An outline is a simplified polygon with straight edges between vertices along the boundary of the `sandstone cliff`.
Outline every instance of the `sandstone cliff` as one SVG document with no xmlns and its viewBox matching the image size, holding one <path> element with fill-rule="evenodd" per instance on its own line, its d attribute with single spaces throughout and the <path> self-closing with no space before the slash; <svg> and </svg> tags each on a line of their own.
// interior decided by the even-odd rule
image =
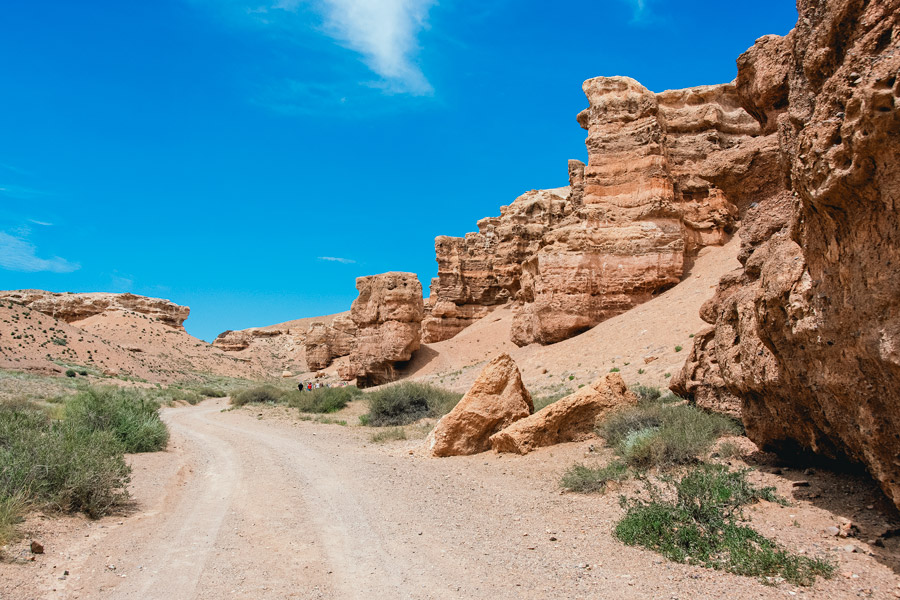
<svg viewBox="0 0 900 600">
<path fill-rule="evenodd" d="M 900 506 L 900 287 L 900 229 L 896 212 L 900 194 L 900 0 L 800 0 L 798 26 L 786 37 L 766 36 L 738 59 L 737 94 L 742 106 L 755 118 L 766 137 L 776 139 L 780 179 L 760 187 L 751 195 L 757 204 L 743 221 L 741 261 L 744 268 L 724 278 L 700 315 L 713 326 L 696 339 L 694 351 L 672 388 L 709 402 L 739 403 L 748 435 L 762 446 L 778 449 L 805 448 L 830 457 L 847 457 L 865 464 L 888 495 Z"/>
<path fill-rule="evenodd" d="M 744 108 L 736 85 L 727 84 L 653 93 L 628 77 L 597 77 L 582 85 L 590 106 L 578 115 L 578 121 L 587 131 L 588 164 L 569 161 L 569 187 L 528 192 L 507 207 L 501 207 L 501 216 L 479 220 L 478 231 L 459 238 L 440 236 L 435 242 L 439 276 L 432 281 L 430 302 L 422 330 L 426 343 L 448 339 L 501 303 L 513 302 L 517 310 L 510 337 L 518 345 L 554 343 L 569 338 L 629 309 L 681 281 L 686 258 L 704 246 L 724 244 L 755 192 L 778 186 L 783 174 L 778 169 L 777 140 Z"/>
<path fill-rule="evenodd" d="M 102 313 L 114 311 L 128 311 L 146 315 L 174 328 L 183 329 L 183 323 L 190 315 L 190 308 L 178 305 L 167 300 L 140 296 L 128 293 L 119 294 L 113 293 L 57 293 L 40 290 L 0 291 L 0 299 L 11 300 L 45 314 L 69 323 L 79 321 Z"/>
<path fill-rule="evenodd" d="M 357 278 L 356 285 L 360 296 L 352 303 L 350 316 L 357 329 L 355 345 L 350 355 L 349 370 L 345 375 L 347 379 L 356 378 L 358 387 L 363 388 L 390 382 L 395 379 L 395 363 L 408 361 L 419 347 L 421 338 L 421 327 L 424 311 L 422 288 L 415 274 L 411 273 L 390 272 L 377 275 Z"/>
</svg>

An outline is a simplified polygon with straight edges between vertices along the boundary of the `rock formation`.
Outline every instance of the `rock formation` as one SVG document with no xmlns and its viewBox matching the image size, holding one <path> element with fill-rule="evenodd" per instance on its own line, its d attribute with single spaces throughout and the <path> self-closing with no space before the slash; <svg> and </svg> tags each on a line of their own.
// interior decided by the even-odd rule
<svg viewBox="0 0 900 600">
<path fill-rule="evenodd" d="M 798 0 L 798 26 L 785 37 L 765 36 L 738 59 L 737 95 L 741 104 L 758 122 L 767 144 L 776 144 L 775 164 L 783 166 L 778 177 L 749 191 L 756 206 L 745 215 L 742 233 L 741 270 L 724 278 L 700 315 L 715 327 L 696 339 L 694 352 L 673 386 L 678 392 L 701 397 L 740 398 L 743 420 L 750 438 L 764 447 L 781 450 L 803 448 L 834 458 L 846 457 L 865 464 L 890 498 L 900 507 L 900 278 L 900 229 L 897 210 L 900 194 L 900 0 Z"/>
<path fill-rule="evenodd" d="M 178 305 L 167 300 L 136 295 L 128 293 L 119 294 L 113 293 L 57 293 L 40 290 L 0 291 L 0 299 L 12 300 L 39 312 L 70 323 L 76 322 L 92 316 L 111 311 L 129 311 L 146 315 L 174 328 L 183 330 L 183 323 L 189 316 L 191 308 Z"/>
<path fill-rule="evenodd" d="M 358 387 L 363 388 L 390 382 L 395 379 L 394 363 L 408 361 L 420 345 L 424 307 L 421 285 L 414 273 L 389 272 L 382 274 L 357 278 L 356 285 L 359 295 L 352 305 L 350 316 L 357 329 L 355 348 L 350 352 L 348 378 L 356 377 Z"/>
<path fill-rule="evenodd" d="M 305 336 L 306 363 L 309 370 L 319 370 L 328 367 L 335 358 L 350 355 L 356 344 L 357 327 L 349 315 L 342 315 L 335 318 L 331 324 L 318 322 L 311 324 Z"/>
<path fill-rule="evenodd" d="M 251 328 L 243 330 L 227 330 L 218 335 L 212 344 L 215 347 L 227 352 L 238 352 L 249 347 L 254 339 L 263 338 L 271 338 L 284 335 L 288 335 L 288 331 L 277 329 L 255 328 Z"/>
<path fill-rule="evenodd" d="M 698 87 L 655 94 L 628 77 L 597 77 L 583 83 L 590 107 L 578 114 L 578 121 L 587 131 L 588 164 L 570 160 L 568 188 L 530 191 L 502 210 L 500 216 L 478 221 L 478 231 L 462 238 L 438 237 L 435 244 L 439 275 L 432 283 L 430 309 L 423 326 L 426 343 L 449 338 L 499 304 L 512 301 L 518 306 L 510 337 L 519 345 L 560 342 L 651 298 L 680 280 L 686 258 L 704 246 L 724 243 L 734 228 L 735 221 L 754 193 L 777 185 L 782 176 L 778 169 L 777 140 L 763 134 L 764 128 L 743 106 L 735 84 Z"/>
<path fill-rule="evenodd" d="M 522 382 L 520 371 L 508 354 L 502 354 L 486 365 L 472 386 L 452 411 L 440 419 L 426 441 L 426 446 L 431 454 L 438 457 L 476 454 L 491 449 L 490 437 L 518 420 L 529 416 L 533 411 L 532 398 Z"/>
<path fill-rule="evenodd" d="M 597 419 L 618 407 L 636 404 L 637 396 L 627 388 L 621 376 L 616 372 L 599 378 L 591 384 L 529 416 L 517 421 L 490 437 L 490 444 L 493 451 L 525 454 L 536 448 L 567 442 L 581 440 L 590 435 Z"/>
</svg>

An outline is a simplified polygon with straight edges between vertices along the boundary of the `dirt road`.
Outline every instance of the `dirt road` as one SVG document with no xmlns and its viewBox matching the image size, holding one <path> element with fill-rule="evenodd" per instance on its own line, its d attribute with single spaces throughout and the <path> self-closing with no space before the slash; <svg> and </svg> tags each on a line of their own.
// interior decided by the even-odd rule
<svg viewBox="0 0 900 600">
<path fill-rule="evenodd" d="M 520 457 L 486 455 L 431 460 L 416 453 L 419 441 L 372 445 L 362 429 L 288 420 L 281 409 L 247 409 L 223 412 L 224 400 L 163 411 L 172 433 L 169 452 L 134 457 L 135 514 L 81 525 L 47 543 L 47 554 L 21 568 L 30 569 L 32 579 L 0 594 L 0 598 L 195 599 L 247 598 L 422 599 L 463 598 L 767 598 L 798 589 L 791 586 L 771 587 L 750 579 L 667 562 L 655 554 L 619 544 L 609 533 L 619 512 L 616 494 L 601 496 L 560 495 L 557 483 L 562 466 L 583 459 L 587 444 L 569 444 Z M 802 591 L 807 597 L 856 597 L 857 587 L 836 579 Z M 775 525 L 791 528 L 787 511 L 769 507 Z M 874 562 L 872 575 L 885 587 L 893 573 Z"/>
</svg>

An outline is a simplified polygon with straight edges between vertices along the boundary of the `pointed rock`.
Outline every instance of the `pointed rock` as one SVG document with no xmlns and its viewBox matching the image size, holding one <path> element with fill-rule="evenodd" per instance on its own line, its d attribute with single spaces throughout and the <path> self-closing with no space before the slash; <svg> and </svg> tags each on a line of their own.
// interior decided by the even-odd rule
<svg viewBox="0 0 900 600">
<path fill-rule="evenodd" d="M 476 454 L 490 449 L 489 437 L 518 420 L 529 416 L 533 410 L 533 403 L 529 393 L 522 382 L 520 371 L 508 354 L 502 354 L 486 365 L 470 389 L 453 410 L 440 420 L 426 441 L 430 454 L 439 457 Z"/>
</svg>

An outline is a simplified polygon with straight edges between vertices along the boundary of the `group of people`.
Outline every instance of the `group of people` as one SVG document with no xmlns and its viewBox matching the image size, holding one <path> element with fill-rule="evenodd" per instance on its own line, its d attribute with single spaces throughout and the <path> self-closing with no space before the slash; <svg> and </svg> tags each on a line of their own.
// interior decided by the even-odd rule
<svg viewBox="0 0 900 600">
<path fill-rule="evenodd" d="M 298 384 L 299 391 L 311 391 L 315 389 L 335 387 L 344 387 L 348 383 L 344 382 L 332 385 L 331 383 L 323 382 L 306 382 L 300 381 Z"/>
</svg>

